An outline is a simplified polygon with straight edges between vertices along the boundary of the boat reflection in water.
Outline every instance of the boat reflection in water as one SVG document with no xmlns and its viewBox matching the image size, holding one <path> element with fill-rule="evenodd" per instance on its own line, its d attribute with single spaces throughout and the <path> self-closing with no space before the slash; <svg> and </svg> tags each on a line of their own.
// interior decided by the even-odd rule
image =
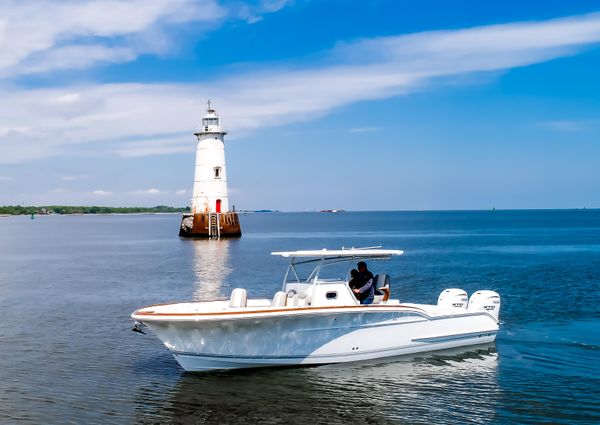
<svg viewBox="0 0 600 425">
<path fill-rule="evenodd" d="M 149 419 L 174 423 L 309 423 L 396 423 L 400 420 L 407 423 L 465 423 L 468 418 L 475 418 L 483 424 L 492 421 L 501 399 L 501 392 L 497 379 L 498 356 L 493 345 L 472 346 L 469 351 L 457 349 L 442 351 L 418 357 L 399 357 L 394 361 L 335 364 L 314 367 L 294 368 L 252 369 L 233 372 L 216 372 L 203 375 L 184 373 L 174 387 L 170 396 L 148 410 L 148 404 L 137 410 L 141 416 L 140 423 Z"/>
<path fill-rule="evenodd" d="M 194 252 L 193 270 L 196 277 L 195 285 L 196 287 L 193 297 L 193 301 L 201 301 L 225 299 L 225 293 L 230 292 L 229 286 L 225 281 L 232 271 L 232 269 L 229 265 L 229 250 L 231 241 L 226 239 L 219 240 L 192 240 Z"/>
</svg>

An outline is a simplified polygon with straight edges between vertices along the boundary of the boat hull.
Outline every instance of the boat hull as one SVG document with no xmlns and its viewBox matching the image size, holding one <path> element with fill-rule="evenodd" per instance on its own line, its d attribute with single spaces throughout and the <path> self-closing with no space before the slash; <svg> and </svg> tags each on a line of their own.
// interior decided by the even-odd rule
<svg viewBox="0 0 600 425">
<path fill-rule="evenodd" d="M 484 312 L 432 317 L 413 309 L 386 311 L 365 308 L 364 311 L 322 312 L 237 318 L 201 319 L 170 319 L 142 320 L 163 342 L 184 370 L 194 372 L 261 367 L 308 365 L 363 361 L 494 342 L 498 328 L 498 322 L 492 317 Z"/>
<path fill-rule="evenodd" d="M 189 372 L 204 372 L 214 370 L 225 370 L 264 367 L 313 365 L 350 362 L 355 362 L 388 358 L 460 347 L 492 343 L 495 339 L 495 333 L 475 337 L 441 343 L 427 344 L 421 346 L 399 347 L 388 350 L 384 353 L 367 353 L 343 355 L 335 354 L 328 356 L 314 356 L 285 358 L 281 357 L 244 357 L 236 356 L 226 357 L 217 355 L 211 356 L 196 354 L 173 353 L 174 357 L 183 369 Z"/>
</svg>

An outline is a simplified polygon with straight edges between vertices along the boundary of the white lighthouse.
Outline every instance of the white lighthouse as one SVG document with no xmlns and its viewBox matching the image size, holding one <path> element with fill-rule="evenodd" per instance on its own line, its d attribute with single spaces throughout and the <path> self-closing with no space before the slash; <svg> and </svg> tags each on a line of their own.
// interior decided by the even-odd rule
<svg viewBox="0 0 600 425">
<path fill-rule="evenodd" d="M 196 152 L 195 173 L 191 209 L 193 214 L 200 213 L 223 213 L 229 211 L 229 205 L 227 185 L 227 177 L 225 160 L 224 137 L 227 132 L 221 128 L 219 117 L 212 107 L 209 99 L 207 113 L 202 120 L 202 127 L 198 132 L 194 133 L 198 140 Z"/>
<path fill-rule="evenodd" d="M 195 237 L 203 237 L 240 236 L 241 232 L 238 218 L 235 211 L 230 211 L 227 184 L 227 176 L 225 160 L 224 137 L 227 132 L 221 128 L 219 116 L 212 107 L 209 99 L 207 113 L 202 119 L 202 125 L 198 132 L 194 133 L 198 140 L 196 152 L 193 191 L 193 196 L 191 200 L 191 214 L 184 214 L 180 230 L 180 236 Z"/>
</svg>

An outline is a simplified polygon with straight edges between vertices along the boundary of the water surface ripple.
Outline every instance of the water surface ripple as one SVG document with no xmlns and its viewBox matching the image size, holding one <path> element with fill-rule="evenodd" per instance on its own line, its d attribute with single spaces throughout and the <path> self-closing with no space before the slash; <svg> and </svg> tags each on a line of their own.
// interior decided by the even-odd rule
<svg viewBox="0 0 600 425">
<path fill-rule="evenodd" d="M 361 424 L 429 423 L 509 423 L 600 424 L 600 210 L 573 211 L 408 212 L 261 214 L 241 215 L 244 237 L 238 240 L 208 241 L 181 240 L 176 236 L 180 219 L 178 215 L 66 216 L 0 218 L 0 423 L 115 423 L 138 424 L 169 423 Z M 407 255 L 389 262 L 373 264 L 372 269 L 392 275 L 393 296 L 416 302 L 435 302 L 440 291 L 449 287 L 497 290 L 502 296 L 502 326 L 496 344 L 389 361 L 301 368 L 266 369 L 201 375 L 184 373 L 156 338 L 132 333 L 129 313 L 139 307 L 160 302 L 225 297 L 237 286 L 247 287 L 251 296 L 269 296 L 280 287 L 285 262 L 268 254 L 278 250 L 373 245 L 404 249 Z"/>
</svg>

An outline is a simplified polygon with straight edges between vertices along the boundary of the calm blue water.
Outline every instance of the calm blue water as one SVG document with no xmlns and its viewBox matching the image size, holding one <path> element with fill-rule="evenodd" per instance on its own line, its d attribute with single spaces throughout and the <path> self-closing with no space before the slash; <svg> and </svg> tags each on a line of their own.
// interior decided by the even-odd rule
<svg viewBox="0 0 600 425">
<path fill-rule="evenodd" d="M 256 214 L 241 216 L 244 235 L 240 240 L 204 241 L 181 240 L 177 236 L 180 216 L 174 215 L 103 216 L 0 217 L 0 423 L 349 423 L 600 423 L 600 210 L 568 211 L 423 212 Z M 130 313 L 138 307 L 156 303 L 227 296 L 237 286 L 247 287 L 251 296 L 270 297 L 280 286 L 286 262 L 268 254 L 276 250 L 373 245 L 404 249 L 406 255 L 388 262 L 374 263 L 370 268 L 392 275 L 393 296 L 405 301 L 434 303 L 444 288 L 492 289 L 502 294 L 502 327 L 495 346 L 387 362 L 285 369 L 268 369 L 205 375 L 185 374 L 155 337 L 131 332 Z"/>
</svg>

